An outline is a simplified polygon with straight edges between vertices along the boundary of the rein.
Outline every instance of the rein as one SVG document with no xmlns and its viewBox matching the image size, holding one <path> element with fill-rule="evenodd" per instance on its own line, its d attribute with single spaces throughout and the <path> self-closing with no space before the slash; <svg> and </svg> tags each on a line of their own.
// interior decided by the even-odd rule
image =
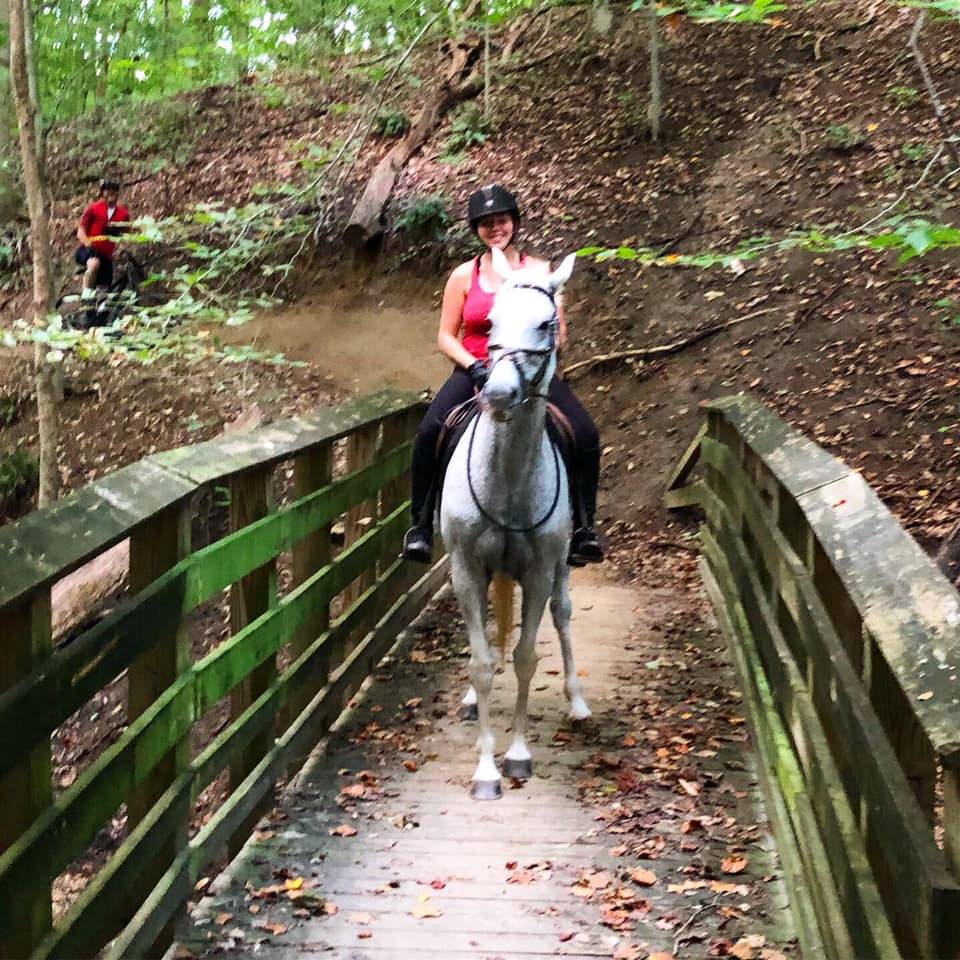
<svg viewBox="0 0 960 960">
<path fill-rule="evenodd" d="M 491 369 L 504 359 L 514 363 L 520 381 L 524 403 L 533 398 L 547 398 L 547 393 L 530 393 L 530 388 L 540 386 L 550 360 L 555 351 L 558 321 L 555 297 L 549 290 L 534 284 L 515 284 L 513 288 L 534 290 L 549 298 L 554 309 L 553 316 L 550 322 L 550 346 L 542 349 L 505 349 L 499 344 L 488 344 L 488 350 L 504 350 L 494 362 Z M 513 533 L 530 533 L 541 527 L 551 518 L 557 507 L 560 495 L 560 458 L 556 444 L 551 439 L 550 444 L 554 457 L 555 479 L 555 491 L 552 503 L 546 513 L 538 520 L 529 526 L 515 527 L 499 521 L 488 512 L 480 502 L 474 487 L 471 471 L 471 465 L 474 442 L 480 417 L 474 419 L 468 444 L 466 471 L 469 491 L 474 504 L 483 518 L 501 530 Z M 543 358 L 534 376 L 528 382 L 520 365 L 515 359 L 519 356 L 539 356 Z"/>
</svg>

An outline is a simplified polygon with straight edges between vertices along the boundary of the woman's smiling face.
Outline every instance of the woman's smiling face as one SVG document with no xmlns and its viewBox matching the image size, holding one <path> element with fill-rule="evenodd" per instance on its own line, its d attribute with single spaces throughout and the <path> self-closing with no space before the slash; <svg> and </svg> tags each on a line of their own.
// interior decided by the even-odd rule
<svg viewBox="0 0 960 960">
<path fill-rule="evenodd" d="M 504 249 L 512 242 L 515 227 L 513 217 L 508 211 L 484 216 L 477 221 L 477 234 L 486 247 Z"/>
</svg>

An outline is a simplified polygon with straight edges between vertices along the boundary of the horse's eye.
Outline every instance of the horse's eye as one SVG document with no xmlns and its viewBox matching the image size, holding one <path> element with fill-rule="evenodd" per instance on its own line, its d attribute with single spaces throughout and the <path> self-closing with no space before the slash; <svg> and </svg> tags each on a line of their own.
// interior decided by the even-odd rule
<svg viewBox="0 0 960 960">
<path fill-rule="evenodd" d="M 549 330 L 551 325 L 551 321 L 543 321 L 539 326 L 538 330 L 545 332 Z"/>
</svg>

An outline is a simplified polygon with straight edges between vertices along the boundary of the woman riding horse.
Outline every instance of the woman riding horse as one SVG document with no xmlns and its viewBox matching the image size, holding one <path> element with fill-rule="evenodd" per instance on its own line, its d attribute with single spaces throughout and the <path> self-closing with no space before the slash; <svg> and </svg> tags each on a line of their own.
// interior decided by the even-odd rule
<svg viewBox="0 0 960 960">
<path fill-rule="evenodd" d="M 487 249 L 476 258 L 459 265 L 451 274 L 445 286 L 437 344 L 442 353 L 455 364 L 454 371 L 436 395 L 425 416 L 418 433 L 412 463 L 412 502 L 414 525 L 405 535 L 401 557 L 410 561 L 431 562 L 433 523 L 437 491 L 437 441 L 448 414 L 482 388 L 489 375 L 488 339 L 490 328 L 489 314 L 497 291 L 504 281 L 493 269 L 491 250 L 500 249 L 512 268 L 537 268 L 549 273 L 548 262 L 519 252 L 515 245 L 521 217 L 516 197 L 502 186 L 488 185 L 470 195 L 467 218 L 473 231 Z M 555 375 L 550 384 L 548 398 L 567 418 L 575 436 L 575 457 L 573 483 L 574 528 L 567 562 L 575 567 L 603 560 L 603 552 L 593 527 L 600 460 L 599 434 L 592 420 L 565 382 Z M 562 347 L 566 339 L 566 322 L 560 308 L 558 345 Z"/>
</svg>

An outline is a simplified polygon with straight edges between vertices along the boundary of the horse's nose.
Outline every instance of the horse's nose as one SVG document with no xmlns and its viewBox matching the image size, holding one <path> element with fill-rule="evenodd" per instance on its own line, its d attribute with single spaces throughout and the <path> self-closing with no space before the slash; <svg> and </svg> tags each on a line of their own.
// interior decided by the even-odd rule
<svg viewBox="0 0 960 960">
<path fill-rule="evenodd" d="M 521 401 L 521 392 L 518 380 L 510 365 L 501 365 L 494 368 L 482 392 L 483 403 L 495 411 L 506 412 Z"/>
</svg>

